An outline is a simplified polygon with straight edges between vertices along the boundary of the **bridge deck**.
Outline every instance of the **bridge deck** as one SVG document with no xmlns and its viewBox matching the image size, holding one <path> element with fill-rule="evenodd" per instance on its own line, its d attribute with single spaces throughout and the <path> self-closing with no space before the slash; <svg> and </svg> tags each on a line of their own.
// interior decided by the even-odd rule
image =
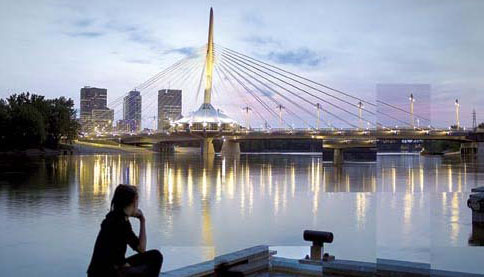
<svg viewBox="0 0 484 277">
<path fill-rule="evenodd" d="M 255 130 L 248 131 L 244 130 L 232 132 L 221 132 L 217 131 L 205 132 L 182 132 L 162 133 L 116 136 L 106 136 L 105 139 L 120 139 L 122 143 L 131 144 L 170 142 L 174 143 L 179 142 L 197 141 L 207 137 L 241 141 L 254 140 L 264 140 L 271 139 L 276 140 L 299 139 L 309 139 L 339 141 L 339 142 L 350 141 L 365 141 L 388 140 L 448 140 L 465 142 L 472 141 L 469 136 L 470 132 L 460 131 L 438 130 L 425 130 L 400 129 L 396 130 L 323 130 L 319 131 L 309 130 L 271 130 L 267 131 Z"/>
</svg>

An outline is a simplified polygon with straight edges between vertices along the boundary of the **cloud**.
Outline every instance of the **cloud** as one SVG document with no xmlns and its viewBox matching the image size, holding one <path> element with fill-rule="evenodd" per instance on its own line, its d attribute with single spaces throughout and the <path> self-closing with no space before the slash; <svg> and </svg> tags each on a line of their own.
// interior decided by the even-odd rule
<svg viewBox="0 0 484 277">
<path fill-rule="evenodd" d="M 147 46 L 150 50 L 159 51 L 160 47 L 159 39 L 154 36 L 152 32 L 143 27 L 141 27 L 135 24 L 129 24 L 121 22 L 118 20 L 111 19 L 103 23 L 101 19 L 97 20 L 99 23 L 95 25 L 96 20 L 85 18 L 71 22 L 74 30 L 78 30 L 67 33 L 70 37 L 83 37 L 88 38 L 99 37 L 106 34 L 115 34 L 119 35 L 128 41 Z"/>
<path fill-rule="evenodd" d="M 312 67 L 320 65 L 325 59 L 325 57 L 321 57 L 315 52 L 306 48 L 298 48 L 300 49 L 281 51 L 272 51 L 266 54 L 266 58 L 280 64 L 299 65 L 313 66 Z"/>
<path fill-rule="evenodd" d="M 172 49 L 164 52 L 166 53 L 164 54 L 176 53 L 181 54 L 185 56 L 192 56 L 196 54 L 197 50 L 197 48 L 193 47 L 183 47 L 181 48 Z"/>
<path fill-rule="evenodd" d="M 129 63 L 140 64 L 152 64 L 152 62 L 150 60 L 146 59 L 125 59 L 125 61 Z"/>
<path fill-rule="evenodd" d="M 245 23 L 247 23 L 253 25 L 257 27 L 261 27 L 265 26 L 265 25 L 264 21 L 260 15 L 256 14 L 253 12 L 249 13 L 245 13 L 242 17 L 242 21 Z"/>
<path fill-rule="evenodd" d="M 72 22 L 72 25 L 76 27 L 83 28 L 87 27 L 92 25 L 95 21 L 94 19 L 86 18 L 81 18 L 83 19 L 79 19 Z"/>
<path fill-rule="evenodd" d="M 259 36 L 252 36 L 242 39 L 246 42 L 254 46 L 280 46 L 281 44 L 281 42 L 271 37 L 265 36 L 267 37 Z"/>
<path fill-rule="evenodd" d="M 67 35 L 71 37 L 79 37 L 90 38 L 94 38 L 99 37 L 105 35 L 105 33 L 97 31 L 82 31 L 78 32 L 72 32 L 64 33 Z"/>
<path fill-rule="evenodd" d="M 128 40 L 134 42 L 151 46 L 155 46 L 156 45 L 158 41 L 151 36 L 145 32 L 137 31 L 132 31 L 134 32 L 130 32 L 128 36 Z"/>
<path fill-rule="evenodd" d="M 137 31 L 139 31 L 139 27 L 135 25 L 125 24 L 126 23 L 115 22 L 114 20 L 110 20 L 105 24 L 104 25 L 105 28 L 110 30 L 122 33 L 129 33 Z"/>
</svg>

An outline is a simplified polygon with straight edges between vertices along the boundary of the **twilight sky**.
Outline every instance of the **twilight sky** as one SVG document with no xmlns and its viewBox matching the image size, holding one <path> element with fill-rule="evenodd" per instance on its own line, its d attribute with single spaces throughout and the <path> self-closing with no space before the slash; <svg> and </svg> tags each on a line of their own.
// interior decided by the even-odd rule
<svg viewBox="0 0 484 277">
<path fill-rule="evenodd" d="M 461 104 L 461 122 L 468 127 L 472 124 L 471 112 L 475 107 L 479 121 L 484 121 L 484 31 L 484 1 L 463 0 L 391 1 L 221 1 L 56 1 L 0 0 L 0 59 L 2 66 L 0 77 L 0 97 L 4 98 L 14 92 L 30 91 L 51 97 L 64 96 L 73 98 L 78 105 L 80 87 L 87 85 L 107 88 L 109 100 L 115 99 L 206 42 L 209 8 L 213 5 L 215 16 L 215 42 L 222 45 L 359 96 L 374 100 L 376 83 L 431 84 L 431 118 L 435 126 L 447 126 L 454 121 L 454 99 L 458 97 Z M 409 95 L 402 95 L 396 102 L 404 103 Z"/>
</svg>

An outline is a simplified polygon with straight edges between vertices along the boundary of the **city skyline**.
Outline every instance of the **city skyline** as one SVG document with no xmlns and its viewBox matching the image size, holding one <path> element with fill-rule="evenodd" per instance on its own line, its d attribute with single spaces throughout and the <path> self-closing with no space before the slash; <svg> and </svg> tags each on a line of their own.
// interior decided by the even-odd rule
<svg viewBox="0 0 484 277">
<path fill-rule="evenodd" d="M 206 40 L 206 12 L 211 5 L 217 13 L 215 36 L 216 42 L 231 48 L 356 95 L 370 99 L 375 98 L 375 84 L 380 83 L 426 83 L 432 85 L 432 117 L 448 122 L 454 122 L 454 101 L 457 97 L 461 105 L 461 121 L 463 126 L 472 126 L 472 109 L 477 110 L 477 119 L 480 123 L 484 119 L 478 108 L 484 104 L 484 97 L 479 93 L 484 84 L 480 79 L 484 70 L 479 66 L 484 57 L 479 50 L 484 44 L 484 36 L 478 32 L 484 21 L 478 13 L 484 5 L 477 2 L 430 1 L 423 4 L 417 0 L 389 4 L 377 1 L 374 6 L 351 1 L 344 3 L 329 1 L 315 3 L 311 1 L 274 6 L 268 2 L 227 3 L 213 1 L 186 5 L 166 4 L 149 9 L 146 5 L 105 3 L 93 9 L 88 4 L 55 2 L 31 3 L 27 2 L 3 3 L 1 25 L 6 41 L 0 48 L 0 56 L 10 70 L 1 75 L 0 90 L 2 99 L 13 92 L 30 91 L 52 97 L 61 95 L 73 98 L 79 104 L 78 88 L 87 84 L 98 87 L 106 87 L 110 92 L 109 100 L 116 99 L 181 57 L 191 54 Z M 123 11 L 122 17 L 115 11 Z M 42 11 L 38 15 L 31 11 Z"/>
</svg>

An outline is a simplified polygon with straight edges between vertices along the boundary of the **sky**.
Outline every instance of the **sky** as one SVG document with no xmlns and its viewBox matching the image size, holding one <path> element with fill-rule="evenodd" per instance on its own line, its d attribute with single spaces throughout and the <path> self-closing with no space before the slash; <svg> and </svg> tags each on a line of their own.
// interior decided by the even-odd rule
<svg viewBox="0 0 484 277">
<path fill-rule="evenodd" d="M 172 63 L 190 54 L 206 42 L 209 10 L 213 6 L 215 17 L 215 43 L 238 51 L 360 97 L 375 100 L 377 84 L 429 84 L 431 88 L 431 115 L 434 125 L 446 126 L 455 121 L 454 102 L 457 97 L 461 105 L 461 125 L 472 126 L 472 109 L 476 109 L 478 121 L 484 121 L 484 50 L 484 15 L 484 1 L 463 0 L 387 1 L 322 1 L 222 1 L 54 1 L 0 0 L 0 60 L 2 64 L 0 75 L 0 97 L 4 98 L 13 93 L 27 91 L 53 97 L 66 96 L 74 99 L 78 108 L 80 88 L 87 85 L 108 88 L 108 102 L 120 97 Z M 401 95 L 402 99 L 407 99 L 409 95 Z"/>
</svg>

